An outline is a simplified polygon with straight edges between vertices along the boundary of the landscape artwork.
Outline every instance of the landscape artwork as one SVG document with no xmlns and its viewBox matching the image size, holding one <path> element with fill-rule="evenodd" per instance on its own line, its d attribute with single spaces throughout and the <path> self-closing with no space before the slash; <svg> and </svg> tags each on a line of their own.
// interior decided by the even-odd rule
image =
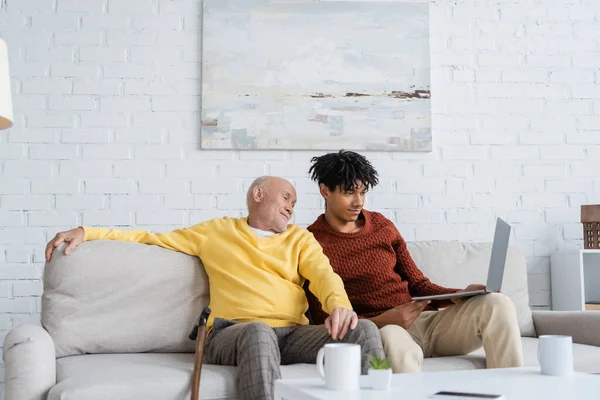
<svg viewBox="0 0 600 400">
<path fill-rule="evenodd" d="M 204 0 L 202 66 L 202 117 L 201 148 L 206 149 L 237 149 L 326 150 L 431 151 L 430 67 L 429 58 L 429 4 L 420 2 L 340 1 Z"/>
</svg>

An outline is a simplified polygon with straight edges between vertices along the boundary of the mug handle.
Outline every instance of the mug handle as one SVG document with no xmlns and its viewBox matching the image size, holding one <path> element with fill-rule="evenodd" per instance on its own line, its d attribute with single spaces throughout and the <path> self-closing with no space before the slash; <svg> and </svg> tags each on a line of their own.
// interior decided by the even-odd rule
<svg viewBox="0 0 600 400">
<path fill-rule="evenodd" d="M 320 374 L 323 380 L 325 380 L 324 361 L 325 348 L 322 348 L 318 351 L 316 363 L 318 371 Z"/>
</svg>

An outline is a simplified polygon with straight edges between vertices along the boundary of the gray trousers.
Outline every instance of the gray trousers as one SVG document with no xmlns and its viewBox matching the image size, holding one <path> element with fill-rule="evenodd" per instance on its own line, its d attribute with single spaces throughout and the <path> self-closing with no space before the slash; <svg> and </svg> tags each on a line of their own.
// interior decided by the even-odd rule
<svg viewBox="0 0 600 400">
<path fill-rule="evenodd" d="M 238 366 L 236 381 L 238 398 L 245 400 L 270 400 L 274 398 L 274 381 L 281 378 L 280 365 L 300 363 L 315 363 L 318 351 L 324 344 L 334 342 L 324 325 L 310 325 L 280 328 L 272 328 L 261 322 L 239 323 L 224 319 L 216 318 L 212 329 L 205 341 L 203 363 Z M 370 320 L 359 320 L 357 328 L 348 332 L 342 340 L 336 342 L 356 343 L 361 345 L 363 375 L 367 370 L 367 355 L 383 356 L 383 348 L 378 329 Z"/>
</svg>

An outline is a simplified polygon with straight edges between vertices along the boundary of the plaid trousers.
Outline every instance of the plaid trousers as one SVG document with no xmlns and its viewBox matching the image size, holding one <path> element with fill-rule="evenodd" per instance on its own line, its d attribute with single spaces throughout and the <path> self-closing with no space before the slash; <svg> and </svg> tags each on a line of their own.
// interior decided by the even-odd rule
<svg viewBox="0 0 600 400">
<path fill-rule="evenodd" d="M 280 365 L 299 363 L 316 363 L 317 352 L 324 344 L 335 342 L 328 333 L 325 325 L 309 325 L 279 328 L 272 328 L 261 322 L 237 323 L 230 320 L 216 318 L 212 329 L 205 341 L 203 363 L 238 366 L 236 381 L 238 398 L 245 400 L 270 400 L 274 398 L 274 381 L 281 378 Z M 336 342 L 356 343 L 361 345 L 363 375 L 367 370 L 367 355 L 383 356 L 383 348 L 378 329 L 370 320 L 359 320 L 357 329 L 348 331 L 343 340 Z"/>
</svg>

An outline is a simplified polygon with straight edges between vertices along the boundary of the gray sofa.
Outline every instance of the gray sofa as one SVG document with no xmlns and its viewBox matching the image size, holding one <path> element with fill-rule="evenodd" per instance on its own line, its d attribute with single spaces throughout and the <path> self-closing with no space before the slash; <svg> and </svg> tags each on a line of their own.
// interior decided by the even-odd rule
<svg viewBox="0 0 600 400">
<path fill-rule="evenodd" d="M 26 325 L 15 328 L 5 338 L 3 356 L 5 364 L 5 400 L 71 400 L 128 399 L 188 399 L 193 365 L 194 343 L 188 339 L 188 335 L 202 308 L 209 300 L 208 281 L 199 259 L 153 246 L 111 241 L 85 242 L 69 256 L 64 256 L 61 247 L 45 267 L 41 325 Z M 536 334 L 569 334 L 575 338 L 575 368 L 580 371 L 600 371 L 600 312 L 531 312 L 528 306 L 527 278 L 524 255 L 517 249 L 511 247 L 508 258 L 503 290 L 514 302 L 517 308 L 526 365 L 536 365 Z M 469 283 L 485 281 L 490 251 L 489 244 L 449 242 L 409 242 L 409 248 L 418 265 L 434 282 L 453 287 L 462 287 Z M 200 391 L 202 399 L 236 398 L 234 382 L 235 367 L 204 365 Z M 463 356 L 425 359 L 423 371 L 486 368 L 482 350 Z M 316 376 L 315 366 L 303 364 L 282 367 L 283 378 Z"/>
</svg>

